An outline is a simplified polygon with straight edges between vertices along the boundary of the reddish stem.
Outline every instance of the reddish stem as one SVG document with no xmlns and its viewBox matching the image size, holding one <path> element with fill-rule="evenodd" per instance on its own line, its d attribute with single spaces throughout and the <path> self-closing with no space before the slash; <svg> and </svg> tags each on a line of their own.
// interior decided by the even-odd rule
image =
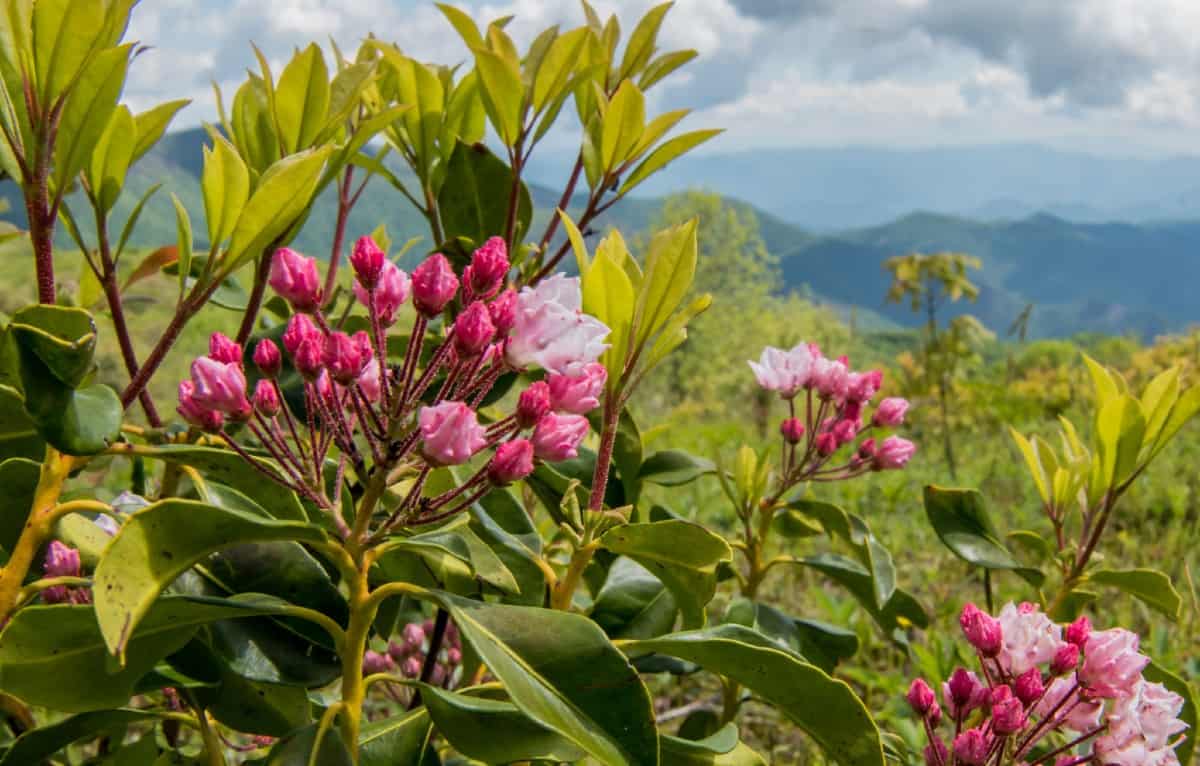
<svg viewBox="0 0 1200 766">
<path fill-rule="evenodd" d="M 610 393 L 606 398 L 603 424 L 600 447 L 597 454 L 589 503 L 589 510 L 598 511 L 603 509 L 604 498 L 609 477 L 611 463 L 620 416 L 619 396 Z"/>
<path fill-rule="evenodd" d="M 252 334 L 264 299 L 273 253 L 276 248 L 272 244 L 260 257 L 256 268 L 254 282 L 237 336 L 236 342 L 244 346 Z"/>
<path fill-rule="evenodd" d="M 351 197 L 350 192 L 354 169 L 352 165 L 347 165 L 341 182 L 338 187 L 338 209 L 328 268 L 323 293 L 324 307 L 328 307 L 332 300 L 336 278 L 341 258 L 345 232 L 349 215 L 357 196 Z"/>
</svg>

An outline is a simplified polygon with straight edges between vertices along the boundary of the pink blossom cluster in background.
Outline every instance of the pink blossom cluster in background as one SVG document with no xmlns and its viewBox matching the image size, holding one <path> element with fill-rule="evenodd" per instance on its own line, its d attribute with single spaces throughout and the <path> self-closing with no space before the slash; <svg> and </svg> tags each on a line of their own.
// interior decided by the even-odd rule
<svg viewBox="0 0 1200 766">
<path fill-rule="evenodd" d="M 912 682 L 906 699 L 921 718 L 930 742 L 925 751 L 925 762 L 931 766 L 1051 765 L 1056 766 L 1179 766 L 1174 750 L 1188 726 L 1179 718 L 1185 701 L 1161 684 L 1148 682 L 1143 673 L 1150 659 L 1139 652 L 1139 636 L 1120 627 L 1097 632 L 1084 616 L 1064 628 L 1031 603 L 1007 604 L 995 617 L 968 603 L 960 615 L 960 626 L 979 659 L 979 674 L 960 667 L 941 686 L 941 703 L 930 684 L 919 678 Z M 944 727 L 953 730 L 948 737 L 940 733 Z"/>
</svg>

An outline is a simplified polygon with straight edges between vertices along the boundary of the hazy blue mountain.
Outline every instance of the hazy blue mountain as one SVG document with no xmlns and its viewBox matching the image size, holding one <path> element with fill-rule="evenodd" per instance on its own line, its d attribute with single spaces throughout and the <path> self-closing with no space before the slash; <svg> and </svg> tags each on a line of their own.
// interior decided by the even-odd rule
<svg viewBox="0 0 1200 766">
<path fill-rule="evenodd" d="M 983 288 L 978 304 L 963 307 L 1002 332 L 1029 302 L 1035 304 L 1031 331 L 1042 336 L 1088 331 L 1151 335 L 1200 322 L 1200 306 L 1192 287 L 1200 280 L 1200 217 L 1181 214 L 1191 199 L 1200 212 L 1200 191 L 1190 190 L 1192 179 L 1200 180 L 1200 160 L 1182 159 L 1176 163 L 1088 158 L 1033 146 L 910 152 L 875 150 L 793 150 L 685 159 L 658 188 L 674 188 L 694 179 L 756 212 L 767 247 L 782 258 L 783 291 L 807 287 L 818 300 L 869 309 L 901 324 L 915 321 L 906 308 L 882 304 L 889 278 L 882 265 L 888 257 L 913 251 L 961 250 L 980 256 L 986 265 L 976 279 Z M 156 246 L 175 241 L 174 212 L 167 192 L 176 192 L 190 211 L 200 240 L 203 212 L 198 186 L 203 133 L 193 130 L 171 134 L 134 169 L 109 227 L 118 232 L 139 194 L 155 183 L 165 185 L 143 215 L 134 246 Z M 384 222 L 397 242 L 425 232 L 424 222 L 401 195 L 383 182 L 373 182 L 353 214 L 348 229 L 353 237 Z M 1155 183 L 1165 210 L 1175 203 L 1181 213 L 1174 220 L 1117 223 L 1103 222 L 1110 207 Z M 661 198 L 650 196 L 623 201 L 592 229 L 597 233 L 612 224 L 632 233 L 647 227 L 659 209 Z M 334 224 L 331 199 L 320 204 L 294 246 L 313 255 L 327 254 Z M 558 194 L 536 180 L 561 178 L 550 161 L 532 168 L 537 232 L 557 201 Z M 4 183 L 0 195 L 13 203 L 9 216 L 22 219 L 21 201 L 13 184 Z M 1037 202 L 1069 193 L 1091 195 L 1091 201 L 1050 205 Z M 834 222 L 867 220 L 879 215 L 887 223 L 830 230 Z M 77 199 L 72 206 L 90 242 L 84 207 Z M 946 214 L 943 209 L 956 206 L 991 220 Z M 1045 163 L 1046 178 L 1038 177 L 1038 161 Z M 992 168 L 990 179 L 979 177 L 985 165 Z M 62 246 L 71 246 L 64 232 L 59 234 Z M 822 219 L 817 210 L 835 211 Z M 928 207 L 940 212 L 910 212 Z"/>
</svg>

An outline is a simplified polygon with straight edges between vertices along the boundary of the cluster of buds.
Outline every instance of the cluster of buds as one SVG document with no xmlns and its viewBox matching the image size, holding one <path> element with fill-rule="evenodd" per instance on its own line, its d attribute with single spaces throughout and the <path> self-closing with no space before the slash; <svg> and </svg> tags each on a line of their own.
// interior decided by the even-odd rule
<svg viewBox="0 0 1200 766">
<path fill-rule="evenodd" d="M 389 641 L 386 651 L 366 650 L 362 664 L 364 676 L 382 673 L 393 674 L 398 673 L 408 679 L 417 680 L 422 676 L 435 631 L 434 620 L 426 620 L 421 623 L 408 623 L 402 631 L 399 638 Z M 428 680 L 430 684 L 452 689 L 458 682 L 456 674 L 462 662 L 461 637 L 452 620 L 447 625 L 437 654 L 434 658 Z"/>
<path fill-rule="evenodd" d="M 1085 616 L 1064 627 L 1054 622 L 1035 605 L 1008 603 L 995 618 L 969 603 L 960 614 L 960 626 L 978 656 L 981 675 L 959 667 L 942 686 L 943 711 L 930 684 L 922 679 L 913 680 L 906 699 L 923 721 L 930 743 L 924 757 L 929 766 L 1080 766 L 1179 766 L 1175 751 L 1187 726 L 1179 718 L 1184 701 L 1161 684 L 1147 682 L 1142 673 L 1150 659 L 1138 651 L 1138 635 L 1121 628 L 1095 632 Z M 955 730 L 949 744 L 936 732 L 945 717 Z"/>
<path fill-rule="evenodd" d="M 269 284 L 295 310 L 282 336 L 283 353 L 270 338 L 259 341 L 251 356 L 260 378 L 249 393 L 242 348 L 219 333 L 212 336 L 208 356 L 196 359 L 179 389 L 179 412 L 192 426 L 221 436 L 257 468 L 333 514 L 338 530 L 349 534 L 337 502 L 348 466 L 360 481 L 385 471 L 388 487 L 411 478 L 408 494 L 389 513 L 381 533 L 398 524 L 428 524 L 463 510 L 493 487 L 520 480 L 533 471 L 535 460 L 558 461 L 572 458 L 588 432 L 586 413 L 597 406 L 607 375 L 598 360 L 610 329 L 582 311 L 579 280 L 559 274 L 517 291 L 505 284 L 509 266 L 504 240 L 495 236 L 478 249 L 460 277 L 442 254 L 430 255 L 408 275 L 390 261 L 369 236 L 357 240 L 350 260 L 355 276 L 354 295 L 365 310 L 365 328 L 351 333 L 321 308 L 325 303 L 316 261 L 285 248 L 274 254 Z M 480 415 L 481 404 L 503 374 L 540 366 L 547 375 L 520 394 L 515 412 L 488 420 Z M 437 497 L 421 496 L 426 477 L 433 468 L 465 464 L 490 451 L 490 455 L 462 485 Z M 387 357 L 387 335 L 410 296 L 416 313 L 403 357 L 392 364 Z M 301 381 L 304 407 L 293 413 L 280 386 L 285 352 Z M 338 465 L 331 489 L 325 466 L 333 447 Z M 249 448 L 260 448 L 273 459 L 274 466 L 253 459 Z M 250 435 L 254 444 L 240 444 L 233 433 Z"/>
<path fill-rule="evenodd" d="M 43 564 L 43 570 L 46 578 L 81 577 L 81 561 L 79 551 L 55 540 L 48 545 Z M 72 587 L 64 585 L 56 585 L 42 590 L 40 595 L 43 602 L 47 604 L 89 604 L 92 600 L 90 588 L 84 587 Z"/>
<path fill-rule="evenodd" d="M 910 403 L 901 398 L 885 398 L 876 405 L 870 418 L 864 412 L 882 387 L 883 375 L 879 370 L 856 372 L 851 370 L 846 357 L 831 359 L 824 357 L 816 344 L 801 343 L 789 350 L 766 347 L 757 362 L 748 362 L 761 387 L 777 393 L 788 403 L 789 415 L 780 425 L 785 457 L 784 479 L 787 486 L 810 480 L 839 480 L 874 471 L 903 468 L 915 451 L 915 444 L 894 434 L 878 441 L 873 433 L 877 429 L 895 428 L 903 423 Z M 802 414 L 798 412 L 797 400 L 803 393 Z"/>
</svg>

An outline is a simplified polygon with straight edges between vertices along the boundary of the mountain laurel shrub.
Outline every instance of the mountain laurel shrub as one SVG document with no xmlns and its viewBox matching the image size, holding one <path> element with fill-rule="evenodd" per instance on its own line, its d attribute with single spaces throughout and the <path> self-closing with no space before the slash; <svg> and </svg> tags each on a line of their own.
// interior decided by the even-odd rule
<svg viewBox="0 0 1200 766">
<path fill-rule="evenodd" d="M 718 132 L 677 130 L 687 110 L 648 115 L 646 93 L 697 55 L 657 46 L 671 3 L 652 8 L 627 34 L 584 2 L 581 27 L 545 30 L 521 51 L 498 20 L 482 28 L 461 9 L 439 6 L 470 54 L 466 62 L 427 64 L 372 36 L 351 56 L 309 44 L 274 73 L 265 57 L 233 93 L 222 93 L 201 162 L 202 221 L 174 198 L 176 241 L 139 257 L 126 246 L 155 187 L 138 198 L 119 228 L 112 217 L 129 171 L 162 137 L 186 100 L 134 112 L 121 99 L 142 42 L 125 39 L 134 0 L 2 0 L 0 22 L 0 168 L 25 200 L 28 236 L 39 300 L 6 318 L 0 342 L 0 711 L 12 736 L 0 744 L 0 764 L 434 764 L 438 763 L 765 764 L 739 736 L 739 713 L 750 700 L 773 708 L 834 762 L 865 766 L 911 757 L 902 738 L 882 735 L 864 701 L 836 673 L 859 649 L 854 631 L 785 613 L 760 587 L 779 566 L 809 569 L 851 593 L 887 640 L 904 647 L 931 622 L 869 520 L 820 500 L 822 481 L 870 481 L 874 471 L 902 469 L 917 446 L 900 436 L 908 402 L 877 396 L 882 378 L 808 344 L 764 351 L 752 372 L 783 409 L 778 457 L 743 446 L 728 465 L 672 448 L 651 450 L 628 406 L 640 384 L 687 339 L 687 326 L 713 299 L 692 289 L 697 263 L 696 221 L 659 231 L 634 255 L 618 231 L 588 244 L 596 219 L 655 173 Z M 1135 398 L 1115 375 L 1094 366 L 1099 408 L 1091 443 L 1064 422 L 1061 446 L 1019 437 L 1058 546 L 1036 531 L 1013 533 L 1039 551 L 1039 562 L 1019 562 L 992 525 L 977 492 L 929 487 L 926 500 L 932 525 L 954 553 L 986 571 L 1009 570 L 1029 582 L 1053 619 L 1071 620 L 1105 589 L 1125 590 L 1171 617 L 1180 599 L 1163 574 L 1091 561 L 1123 493 L 1200 405 L 1170 372 Z M 71 237 L 100 289 L 126 378 L 120 391 L 96 381 L 97 323 L 58 295 L 56 233 Z M 578 155 L 553 215 L 537 221 L 522 171 L 566 109 L 580 130 Z M 397 247 L 386 230 L 348 232 L 348 218 L 368 182 L 393 185 L 427 220 L 429 234 Z M 722 484 L 739 531 L 729 539 L 647 500 L 649 487 L 679 487 L 708 476 Z M 174 403 L 153 400 L 149 385 L 193 318 L 227 310 L 237 330 L 198 350 Z M 128 286 L 155 273 L 170 277 L 172 314 L 148 349 L 134 345 L 122 298 Z M 975 763 L 980 748 L 1042 762 L 1075 746 L 1047 736 L 1013 750 L 984 728 L 962 755 L 930 745 L 934 763 Z M 320 198 L 337 206 L 335 234 L 321 260 L 288 248 Z M 673 712 L 658 709 L 650 689 L 694 689 L 697 672 L 720 694 Z M 821 536 L 847 552 L 799 554 L 795 548 Z M 396 264 L 415 245 L 426 252 L 409 274 Z M 1158 668 L 1152 671 L 1183 701 L 1186 685 Z M 710 604 L 725 582 L 737 594 L 719 611 Z"/>
</svg>

